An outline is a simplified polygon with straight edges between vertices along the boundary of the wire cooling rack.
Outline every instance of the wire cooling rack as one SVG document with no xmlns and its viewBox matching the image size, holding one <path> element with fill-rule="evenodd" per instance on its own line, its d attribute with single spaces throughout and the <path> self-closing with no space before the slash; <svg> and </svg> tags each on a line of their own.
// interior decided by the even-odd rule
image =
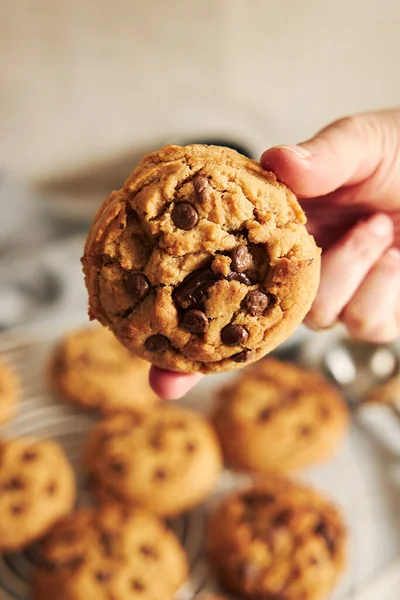
<svg viewBox="0 0 400 600">
<path fill-rule="evenodd" d="M 329 463 L 299 475 L 302 480 L 313 484 L 333 498 L 343 511 L 350 533 L 349 566 L 331 600 L 359 599 L 359 590 L 384 572 L 400 552 L 400 477 L 395 477 L 400 471 L 400 455 L 378 442 L 355 423 L 347 440 L 339 452 Z M 38 335 L 8 334 L 0 338 L 0 350 L 18 371 L 23 384 L 23 396 L 18 416 L 0 432 L 3 437 L 26 435 L 55 438 L 64 448 L 76 472 L 79 493 L 78 504 L 86 504 L 89 498 L 80 464 L 83 441 L 87 432 L 96 421 L 96 416 L 86 414 L 66 404 L 49 389 L 46 379 L 46 367 L 50 351 L 57 339 L 52 331 Z M 188 554 L 191 568 L 189 580 L 178 594 L 179 600 L 191 600 L 197 598 L 205 591 L 218 591 L 206 560 L 203 541 L 208 506 L 204 505 L 171 522 L 171 526 L 179 536 Z M 30 600 L 29 581 L 36 550 L 32 547 L 22 552 L 0 556 L 0 600 Z M 208 377 L 182 401 L 187 406 L 204 411 L 209 408 L 215 388 L 235 374 L 223 374 Z M 221 475 L 216 495 L 238 487 L 243 481 L 226 469 Z M 382 596 L 378 600 L 394 600 L 393 596 Z"/>
</svg>

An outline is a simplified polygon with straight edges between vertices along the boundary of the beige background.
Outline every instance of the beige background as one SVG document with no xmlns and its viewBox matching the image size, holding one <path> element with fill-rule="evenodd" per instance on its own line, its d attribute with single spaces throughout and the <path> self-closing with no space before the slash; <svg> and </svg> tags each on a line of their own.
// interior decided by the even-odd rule
<svg viewBox="0 0 400 600">
<path fill-rule="evenodd" d="M 20 172 L 34 179 L 73 170 L 93 160 L 104 159 L 122 152 L 212 132 L 227 133 L 247 141 L 257 153 L 272 143 L 296 141 L 307 136 L 331 119 L 360 110 L 400 103 L 400 3 L 396 0 L 202 0 L 10 0 L 0 0 L 0 168 Z"/>
</svg>

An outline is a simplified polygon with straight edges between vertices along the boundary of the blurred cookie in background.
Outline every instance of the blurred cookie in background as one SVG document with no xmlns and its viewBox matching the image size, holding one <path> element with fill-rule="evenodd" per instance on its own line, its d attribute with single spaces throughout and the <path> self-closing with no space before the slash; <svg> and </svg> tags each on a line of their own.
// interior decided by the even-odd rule
<svg viewBox="0 0 400 600">
<path fill-rule="evenodd" d="M 124 503 L 141 506 L 160 516 L 173 516 L 179 514 L 196 505 L 209 496 L 215 488 L 222 466 L 221 452 L 214 431 L 207 421 L 200 414 L 170 405 L 163 405 L 152 410 L 127 414 L 114 415 L 97 424 L 89 435 L 85 449 L 84 462 L 92 483 L 95 496 L 100 502 L 111 499 Z"/>
<path fill-rule="evenodd" d="M 21 549 L 42 536 L 61 518 L 72 510 L 75 502 L 76 490 L 74 474 L 64 452 L 56 442 L 49 440 L 38 440 L 30 438 L 17 438 L 10 441 L 0 443 L 0 551 L 11 551 Z"/>
<path fill-rule="evenodd" d="M 174 594 L 184 581 L 188 573 L 187 558 L 176 536 L 156 517 L 138 509 L 131 511 L 125 507 L 107 506 L 99 510 L 89 509 L 79 510 L 57 524 L 39 546 L 38 566 L 33 578 L 33 600 L 47 600 L 55 598 L 66 600 L 86 600 L 100 598 L 116 600 L 172 600 Z"/>
<path fill-rule="evenodd" d="M 346 545 L 346 531 L 339 512 L 328 500 L 314 490 L 281 477 L 271 476 L 255 486 L 227 496 L 211 514 L 208 531 L 208 546 L 211 564 L 222 584 L 241 598 L 256 600 L 263 598 L 291 600 L 322 600 L 333 588 L 345 565 Z"/>
<path fill-rule="evenodd" d="M 14 417 L 17 411 L 17 406 L 20 394 L 20 382 L 13 368 L 5 361 L 0 354 L 0 425 L 8 421 Z"/>
<path fill-rule="evenodd" d="M 86 409 L 96 409 L 105 413 L 139 407 L 145 407 L 156 404 L 159 400 L 149 385 L 148 378 L 150 364 L 146 361 L 129 353 L 118 341 L 108 329 L 99 326 L 84 328 L 71 332 L 62 339 L 54 350 L 50 364 L 50 377 L 53 387 L 66 398 Z"/>
<path fill-rule="evenodd" d="M 296 365 L 267 358 L 245 371 L 236 379 L 223 388 L 218 395 L 212 419 L 221 442 L 225 458 L 230 467 L 240 470 L 262 472 L 274 471 L 285 472 L 309 466 L 329 458 L 343 441 L 349 425 L 349 416 L 347 407 L 339 391 L 326 381 L 317 373 L 304 370 Z"/>
<path fill-rule="evenodd" d="M 397 376 L 391 379 L 386 383 L 380 386 L 374 388 L 367 396 L 365 400 L 365 403 L 381 404 L 386 405 L 397 406 L 400 411 L 400 372 Z"/>
</svg>

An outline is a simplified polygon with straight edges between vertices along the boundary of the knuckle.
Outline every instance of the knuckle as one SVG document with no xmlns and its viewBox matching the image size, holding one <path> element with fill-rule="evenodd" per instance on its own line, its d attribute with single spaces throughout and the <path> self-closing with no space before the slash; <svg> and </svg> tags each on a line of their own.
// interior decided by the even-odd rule
<svg viewBox="0 0 400 600">
<path fill-rule="evenodd" d="M 342 321 L 345 324 L 351 335 L 359 339 L 370 342 L 381 343 L 387 343 L 395 340 L 399 333 L 399 329 L 392 319 L 386 319 L 379 322 L 370 320 L 366 315 L 362 315 L 352 310 L 346 310 L 343 315 Z"/>
</svg>

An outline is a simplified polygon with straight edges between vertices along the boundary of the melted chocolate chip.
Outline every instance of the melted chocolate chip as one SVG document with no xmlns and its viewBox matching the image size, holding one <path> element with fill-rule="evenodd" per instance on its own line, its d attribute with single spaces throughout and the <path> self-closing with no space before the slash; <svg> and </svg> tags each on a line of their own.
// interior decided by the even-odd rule
<svg viewBox="0 0 400 600">
<path fill-rule="evenodd" d="M 140 273 L 133 273 L 126 279 L 125 284 L 125 288 L 127 292 L 132 298 L 135 302 L 139 302 L 145 298 L 149 293 L 151 288 L 148 280 L 146 276 Z"/>
<path fill-rule="evenodd" d="M 251 267 L 252 263 L 252 256 L 248 249 L 246 245 L 240 245 L 231 251 L 231 257 L 232 265 L 235 271 L 240 272 L 245 271 Z"/>
<path fill-rule="evenodd" d="M 37 459 L 38 455 L 37 456 L 37 452 L 29 450 L 28 450 L 24 452 L 22 456 L 22 460 L 25 462 L 31 462 Z"/>
<path fill-rule="evenodd" d="M 55 493 L 57 489 L 57 485 L 55 481 L 53 481 L 49 483 L 46 488 L 46 493 L 51 496 L 53 496 Z"/>
<path fill-rule="evenodd" d="M 322 420 L 327 420 L 330 416 L 331 413 L 330 412 L 329 408 L 325 406 L 321 406 L 320 409 L 320 415 Z"/>
<path fill-rule="evenodd" d="M 268 296 L 264 293 L 257 290 L 253 290 L 248 292 L 244 300 L 244 306 L 249 314 L 253 316 L 260 315 L 263 313 L 268 306 L 269 302 Z"/>
<path fill-rule="evenodd" d="M 134 579 L 131 583 L 132 589 L 139 592 L 145 591 L 146 588 L 142 581 L 138 579 Z"/>
<path fill-rule="evenodd" d="M 156 334 L 147 338 L 145 342 L 145 348 L 151 352 L 163 352 L 169 347 L 169 342 L 168 338 L 160 334 Z"/>
<path fill-rule="evenodd" d="M 11 510 L 12 514 L 17 515 L 23 514 L 25 511 L 25 507 L 22 505 L 13 505 L 10 508 L 10 512 Z"/>
<path fill-rule="evenodd" d="M 248 286 L 252 284 L 248 276 L 244 273 L 237 272 L 233 271 L 231 271 L 227 277 L 228 281 L 233 281 L 231 280 L 237 281 L 244 284 Z"/>
<path fill-rule="evenodd" d="M 102 531 L 100 535 L 100 542 L 103 549 L 104 554 L 109 557 L 112 557 L 114 553 L 114 547 L 115 535 L 113 532 L 107 531 Z"/>
<path fill-rule="evenodd" d="M 186 312 L 183 319 L 182 324 L 183 328 L 192 333 L 197 334 L 201 334 L 205 332 L 208 327 L 208 320 L 204 312 L 199 310 L 191 309 Z"/>
<path fill-rule="evenodd" d="M 299 434 L 303 437 L 309 437 L 312 431 L 312 427 L 310 426 L 304 426 L 299 429 Z"/>
<path fill-rule="evenodd" d="M 120 230 L 122 230 L 126 227 L 125 226 L 122 222 L 119 226 Z"/>
<path fill-rule="evenodd" d="M 189 203 L 185 202 L 180 203 L 175 205 L 171 213 L 171 218 L 176 227 L 183 230 L 191 230 L 197 225 L 199 218 L 197 211 L 194 206 Z"/>
<path fill-rule="evenodd" d="M 225 345 L 230 346 L 242 345 L 246 343 L 248 339 L 249 335 L 247 330 L 243 326 L 239 325 L 229 324 L 222 329 L 221 334 L 221 340 Z"/>
<path fill-rule="evenodd" d="M 206 201 L 209 197 L 211 191 L 208 178 L 204 175 L 197 175 L 193 181 L 193 185 L 195 193 L 198 199 L 202 202 Z"/>
<path fill-rule="evenodd" d="M 165 470 L 166 469 L 158 468 L 154 473 L 154 479 L 158 481 L 161 481 L 166 479 L 167 478 L 167 474 Z"/>
<path fill-rule="evenodd" d="M 329 550 L 330 554 L 334 554 L 336 550 L 336 541 L 333 536 L 331 531 L 329 530 L 328 525 L 324 521 L 320 521 L 315 528 L 314 531 L 315 534 L 320 536 L 324 539 Z"/>
<path fill-rule="evenodd" d="M 248 349 L 246 349 L 242 351 L 238 353 L 237 353 L 230 357 L 232 361 L 239 363 L 243 363 L 247 361 L 251 356 L 252 352 Z"/>
<path fill-rule="evenodd" d="M 126 474 L 127 471 L 126 464 L 118 460 L 113 460 L 109 465 L 110 471 L 111 469 L 114 473 L 122 476 Z"/>
<path fill-rule="evenodd" d="M 149 441 L 151 447 L 157 450 L 162 450 L 164 446 L 163 439 L 162 435 L 160 433 L 157 433 L 150 439 L 150 443 Z"/>
<path fill-rule="evenodd" d="M 188 453 L 192 453 L 195 452 L 196 448 L 196 444 L 192 442 L 188 442 L 185 447 L 185 448 Z"/>
<path fill-rule="evenodd" d="M 5 491 L 12 491 L 21 490 L 25 488 L 25 485 L 22 479 L 18 477 L 14 477 L 10 479 L 10 480 L 3 484 L 2 489 Z"/>
<path fill-rule="evenodd" d="M 140 548 L 140 553 L 145 556 L 153 559 L 157 559 L 158 557 L 158 553 L 153 546 L 147 545 L 148 544 L 143 544 Z"/>
<path fill-rule="evenodd" d="M 205 267 L 194 272 L 187 276 L 179 286 L 174 290 L 173 297 L 175 301 L 184 308 L 188 308 L 194 304 L 204 302 L 207 298 L 207 289 L 214 284 L 217 280 L 221 279 L 221 275 L 214 273 L 210 267 Z"/>
<path fill-rule="evenodd" d="M 266 505 L 275 503 L 275 498 L 272 494 L 268 493 L 259 493 L 255 494 L 246 494 L 242 496 L 242 500 L 248 508 L 256 507 L 260 505 Z"/>
<path fill-rule="evenodd" d="M 102 570 L 104 571 L 99 571 L 95 573 L 95 577 L 99 583 L 103 583 L 102 584 L 110 580 L 111 576 L 111 573 L 108 571 L 106 571 Z"/>
<path fill-rule="evenodd" d="M 257 420 L 260 422 L 266 422 L 271 418 L 273 411 L 272 407 L 265 407 L 259 412 L 257 416 Z"/>
<path fill-rule="evenodd" d="M 276 515 L 273 522 L 274 526 L 278 527 L 287 526 L 290 521 L 293 517 L 293 511 L 290 509 L 285 509 Z"/>
</svg>

